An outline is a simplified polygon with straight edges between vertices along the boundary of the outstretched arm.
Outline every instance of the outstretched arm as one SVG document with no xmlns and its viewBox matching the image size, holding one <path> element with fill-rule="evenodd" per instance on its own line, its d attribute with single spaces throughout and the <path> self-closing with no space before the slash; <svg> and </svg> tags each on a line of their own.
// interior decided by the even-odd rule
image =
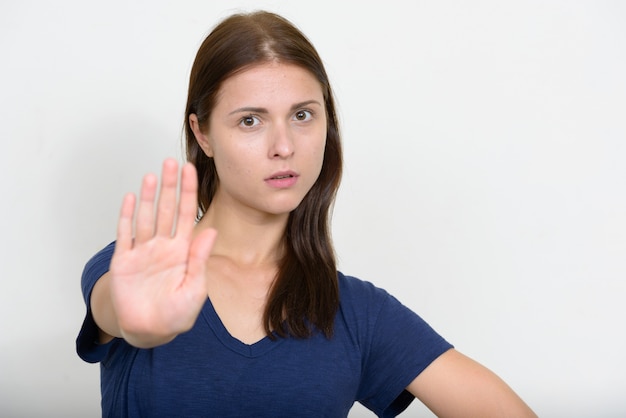
<svg viewBox="0 0 626 418">
<path fill-rule="evenodd" d="M 135 215 L 135 195 L 129 194 L 124 198 L 118 225 L 116 248 L 111 263 L 110 271 L 97 281 L 91 296 L 92 314 L 101 331 L 102 343 L 113 337 L 121 337 L 134 346 L 145 348 L 157 346 L 170 341 L 177 335 L 191 329 L 207 297 L 205 266 L 217 233 L 210 229 L 202 231 L 194 236 L 194 228 L 197 211 L 197 178 L 194 166 L 188 163 L 182 168 L 180 194 L 177 199 L 178 165 L 174 159 L 164 161 L 158 204 L 156 197 L 158 179 L 153 175 L 147 175 L 142 184 L 139 204 Z"/>
<path fill-rule="evenodd" d="M 497 417 L 523 418 L 537 416 L 505 382 L 492 372 L 478 363 L 455 350 L 451 349 L 432 362 L 406 389 L 420 400 L 439 417 L 477 417 L 482 418 Z"/>
</svg>

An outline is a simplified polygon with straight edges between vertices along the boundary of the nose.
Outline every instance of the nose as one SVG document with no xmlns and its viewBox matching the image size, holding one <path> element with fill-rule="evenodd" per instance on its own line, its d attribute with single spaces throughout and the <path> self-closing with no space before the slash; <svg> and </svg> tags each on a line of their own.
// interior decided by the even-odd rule
<svg viewBox="0 0 626 418">
<path fill-rule="evenodd" d="M 292 135 L 293 134 L 290 130 L 288 125 L 284 124 L 276 124 L 271 132 L 269 152 L 269 157 L 273 159 L 274 158 L 285 159 L 290 157 L 294 152 L 294 141 Z"/>
</svg>

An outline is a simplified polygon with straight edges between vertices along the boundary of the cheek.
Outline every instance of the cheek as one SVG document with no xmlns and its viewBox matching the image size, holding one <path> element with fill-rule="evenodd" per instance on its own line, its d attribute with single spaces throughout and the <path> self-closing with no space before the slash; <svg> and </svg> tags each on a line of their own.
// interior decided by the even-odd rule
<svg viewBox="0 0 626 418">
<path fill-rule="evenodd" d="M 319 141 L 315 149 L 315 156 L 317 161 L 320 168 L 321 169 L 323 163 L 325 151 L 326 143 L 326 130 L 324 130 L 323 137 L 322 136 L 323 139 Z"/>
<path fill-rule="evenodd" d="M 326 142 L 327 135 L 327 131 L 325 121 L 319 121 L 315 128 L 310 131 L 306 133 L 306 140 L 305 142 L 309 153 L 316 156 L 323 155 Z"/>
<path fill-rule="evenodd" d="M 216 150 L 214 160 L 219 177 L 222 178 L 237 176 L 234 178 L 242 178 L 251 175 L 253 172 L 253 161 L 246 149 L 238 149 L 229 150 L 219 149 L 221 150 Z"/>
<path fill-rule="evenodd" d="M 246 166 L 239 161 L 231 158 L 226 158 L 222 155 L 221 158 L 215 158 L 216 166 L 217 171 L 220 178 L 225 178 L 225 176 L 231 177 L 236 174 L 236 175 L 240 175 L 244 174 L 248 172 Z"/>
<path fill-rule="evenodd" d="M 314 173 L 313 181 L 317 180 L 322 169 L 324 161 L 324 148 L 323 144 L 322 146 L 318 146 L 310 150 L 308 154 L 308 160 L 311 174 Z"/>
<path fill-rule="evenodd" d="M 314 154 L 316 158 L 317 164 L 321 167 L 323 163 L 325 151 L 325 146 L 323 145 L 321 146 L 320 146 L 315 150 L 315 154 Z"/>
<path fill-rule="evenodd" d="M 218 131 L 213 134 L 211 143 L 215 165 L 219 176 L 222 177 L 227 173 L 231 173 L 239 171 L 239 168 L 241 157 L 238 157 L 239 151 L 228 144 L 233 144 L 234 138 L 226 132 L 222 131 Z"/>
</svg>

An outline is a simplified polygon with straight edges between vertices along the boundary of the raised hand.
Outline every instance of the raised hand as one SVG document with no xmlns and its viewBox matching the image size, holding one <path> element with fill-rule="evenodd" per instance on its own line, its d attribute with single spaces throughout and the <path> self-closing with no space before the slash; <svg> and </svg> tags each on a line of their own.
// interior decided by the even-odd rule
<svg viewBox="0 0 626 418">
<path fill-rule="evenodd" d="M 174 159 L 168 159 L 163 164 L 161 187 L 157 204 L 156 197 L 158 179 L 153 175 L 145 176 L 141 189 L 139 203 L 135 217 L 135 195 L 127 194 L 123 201 L 118 227 L 116 248 L 111 262 L 109 288 L 111 303 L 117 322 L 119 334 L 131 344 L 140 347 L 151 347 L 168 342 L 177 335 L 191 329 L 207 297 L 205 266 L 216 236 L 215 230 L 208 229 L 194 233 L 195 220 L 197 212 L 197 178 L 194 166 L 190 163 L 182 166 L 180 196 L 177 200 L 178 164 Z M 133 223 L 135 232 L 133 239 Z"/>
</svg>

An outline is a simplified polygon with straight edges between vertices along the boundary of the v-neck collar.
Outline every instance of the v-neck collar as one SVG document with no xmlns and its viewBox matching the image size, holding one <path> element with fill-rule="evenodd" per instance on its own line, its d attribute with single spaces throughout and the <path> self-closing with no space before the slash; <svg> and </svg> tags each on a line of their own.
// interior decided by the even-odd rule
<svg viewBox="0 0 626 418">
<path fill-rule="evenodd" d="M 216 336 L 225 347 L 245 357 L 253 358 L 258 357 L 273 349 L 283 342 L 284 338 L 277 336 L 274 341 L 267 336 L 252 344 L 247 344 L 232 336 L 227 330 L 209 298 L 208 297 L 201 313 L 202 316 Z"/>
</svg>

